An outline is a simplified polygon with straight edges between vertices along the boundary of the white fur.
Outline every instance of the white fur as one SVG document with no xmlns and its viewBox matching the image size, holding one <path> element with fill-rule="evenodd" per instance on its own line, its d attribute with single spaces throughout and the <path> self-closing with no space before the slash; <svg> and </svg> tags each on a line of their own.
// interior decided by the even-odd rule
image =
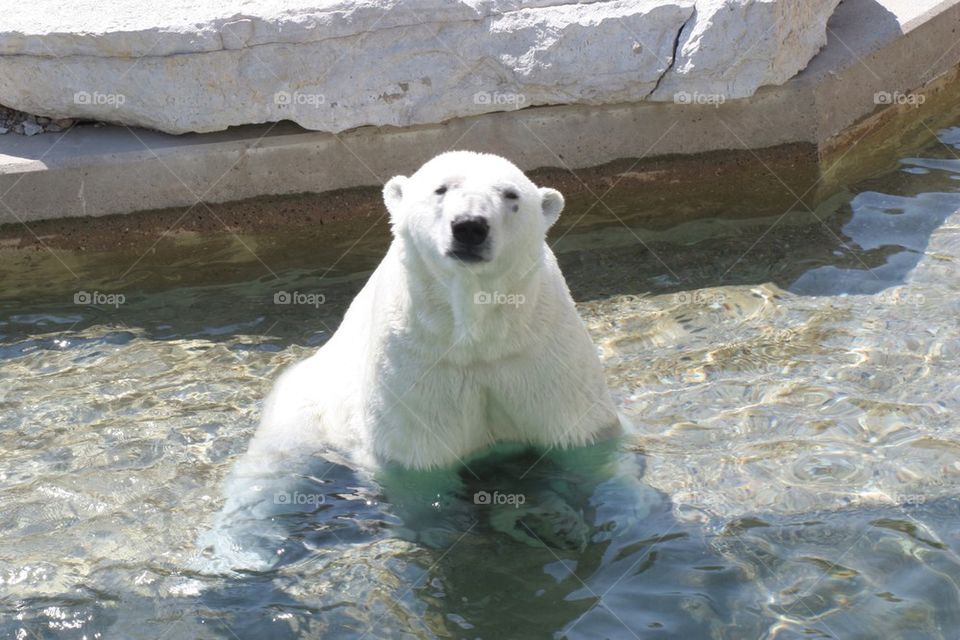
<svg viewBox="0 0 960 640">
<path fill-rule="evenodd" d="M 545 235 L 563 207 L 563 197 L 555 190 L 536 187 L 516 166 L 495 155 L 452 151 L 436 157 L 410 177 L 396 176 L 383 189 L 395 237 L 385 257 L 351 305 L 336 333 L 316 354 L 283 373 L 268 399 L 260 426 L 247 456 L 264 464 L 287 451 L 334 451 L 361 467 L 374 468 L 391 461 L 413 469 L 447 467 L 500 440 L 563 447 L 587 444 L 618 422 L 595 349 L 579 317 Z M 488 261 L 466 263 L 445 254 L 451 243 L 450 220 L 464 214 L 487 216 L 492 244 Z M 477 304 L 476 295 L 497 292 L 520 304 Z M 514 200 L 503 196 L 509 188 L 520 197 Z M 434 193 L 442 184 L 448 187 L 444 195 Z"/>
</svg>

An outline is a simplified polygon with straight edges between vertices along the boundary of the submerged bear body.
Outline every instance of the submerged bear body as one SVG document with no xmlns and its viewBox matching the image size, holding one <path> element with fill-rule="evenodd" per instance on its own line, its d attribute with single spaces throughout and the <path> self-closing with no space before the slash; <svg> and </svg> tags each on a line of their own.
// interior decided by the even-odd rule
<svg viewBox="0 0 960 640">
<path fill-rule="evenodd" d="M 453 532 L 445 518 L 473 517 L 464 505 L 473 506 L 460 473 L 481 484 L 488 476 L 474 472 L 470 464 L 491 457 L 505 464 L 491 490 L 512 486 L 531 500 L 502 513 L 495 505 L 487 518 L 492 527 L 527 543 L 580 549 L 589 538 L 582 505 L 574 506 L 530 473 L 535 467 L 568 469 L 574 486 L 602 497 L 588 500 L 588 509 L 624 492 L 607 478 L 625 478 L 629 493 L 644 494 L 636 488 L 641 469 L 634 456 L 618 457 L 614 440 L 605 438 L 598 446 L 577 448 L 618 432 L 620 423 L 604 381 L 602 366 L 545 237 L 563 207 L 563 196 L 551 189 L 536 187 L 517 167 L 497 156 L 455 151 L 432 159 L 411 177 L 395 177 L 383 188 L 394 237 L 387 254 L 349 307 L 338 330 L 318 352 L 281 374 L 267 400 L 257 433 L 227 479 L 225 504 L 200 544 L 213 555 L 199 564 L 208 570 L 272 567 L 289 541 L 285 528 L 292 514 L 319 504 L 329 475 L 348 470 L 360 484 L 378 484 L 405 531 L 432 545 L 443 545 Z M 297 495 L 312 497 L 304 506 L 292 498 Z"/>
</svg>

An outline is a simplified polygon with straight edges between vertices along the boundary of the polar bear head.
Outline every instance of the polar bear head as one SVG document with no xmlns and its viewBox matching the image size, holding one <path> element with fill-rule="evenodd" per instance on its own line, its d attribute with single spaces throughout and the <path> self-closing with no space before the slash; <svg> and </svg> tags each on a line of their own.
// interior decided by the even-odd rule
<svg viewBox="0 0 960 640">
<path fill-rule="evenodd" d="M 476 271 L 492 271 L 507 261 L 505 257 L 534 259 L 541 253 L 547 231 L 557 219 L 564 205 L 563 196 L 555 189 L 537 187 L 511 162 L 496 155 L 464 151 L 442 153 L 429 161 L 410 177 L 397 176 L 388 181 L 382 192 L 395 235 L 412 244 L 417 252 L 426 259 L 448 265 L 450 269 L 468 269 Z"/>
</svg>

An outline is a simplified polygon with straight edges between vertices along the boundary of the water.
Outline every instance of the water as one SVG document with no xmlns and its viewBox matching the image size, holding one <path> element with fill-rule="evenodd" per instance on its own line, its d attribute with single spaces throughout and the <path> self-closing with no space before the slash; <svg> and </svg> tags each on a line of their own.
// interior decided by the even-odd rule
<svg viewBox="0 0 960 640">
<path fill-rule="evenodd" d="M 960 424 L 957 419 L 960 343 L 960 128 L 940 131 L 941 142 L 823 203 L 814 211 L 759 210 L 751 219 L 651 220 L 638 197 L 614 206 L 623 224 L 598 209 L 571 226 L 587 205 L 573 202 L 552 242 L 607 368 L 611 390 L 637 430 L 623 446 L 642 455 L 642 483 L 650 494 L 648 514 L 617 538 L 598 530 L 586 548 L 530 547 L 469 517 L 479 509 L 469 505 L 452 545 L 412 543 L 378 489 L 338 470 L 322 478 L 323 504 L 289 519 L 283 560 L 271 571 L 212 576 L 191 569 L 197 542 L 222 502 L 221 482 L 254 430 L 261 401 L 279 371 L 322 345 L 389 240 L 384 220 L 360 240 L 326 231 L 309 238 L 246 237 L 240 244 L 213 237 L 173 260 L 161 248 L 145 257 L 119 251 L 68 264 L 76 280 L 54 261 L 6 273 L 0 313 L 0 635 L 17 638 L 279 638 L 287 637 L 616 638 L 956 638 L 960 633 Z M 584 508 L 595 521 L 624 529 L 625 505 L 613 490 Z M 124 273 L 123 303 L 74 304 L 74 291 L 103 291 Z M 279 291 L 324 295 L 323 304 L 273 304 Z M 562 482 L 564 473 L 545 465 L 538 473 Z M 271 259 L 251 260 L 248 247 Z"/>
</svg>

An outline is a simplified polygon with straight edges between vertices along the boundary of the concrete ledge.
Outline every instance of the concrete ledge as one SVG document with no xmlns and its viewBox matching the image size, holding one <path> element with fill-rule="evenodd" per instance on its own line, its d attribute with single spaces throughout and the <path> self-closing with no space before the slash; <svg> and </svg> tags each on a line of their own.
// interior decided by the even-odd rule
<svg viewBox="0 0 960 640">
<path fill-rule="evenodd" d="M 900 112 L 914 108 L 932 87 L 939 91 L 956 85 L 955 69 L 960 63 L 960 0 L 845 0 L 828 24 L 828 45 L 803 72 L 782 86 L 761 88 L 754 96 L 717 105 L 660 103 L 540 107 L 452 120 L 441 124 L 404 128 L 366 127 L 339 134 L 308 132 L 288 123 L 242 127 L 216 133 L 176 136 L 119 127 L 76 127 L 63 133 L 26 137 L 0 136 L 0 223 L 116 213 L 246 199 L 257 196 L 315 192 L 380 184 L 392 175 L 409 172 L 436 153 L 453 147 L 486 150 L 506 155 L 523 168 L 554 167 L 573 169 L 595 166 L 614 160 L 745 148 L 758 149 L 789 143 L 811 143 L 827 156 L 856 142 L 846 132 L 888 110 Z"/>
</svg>

